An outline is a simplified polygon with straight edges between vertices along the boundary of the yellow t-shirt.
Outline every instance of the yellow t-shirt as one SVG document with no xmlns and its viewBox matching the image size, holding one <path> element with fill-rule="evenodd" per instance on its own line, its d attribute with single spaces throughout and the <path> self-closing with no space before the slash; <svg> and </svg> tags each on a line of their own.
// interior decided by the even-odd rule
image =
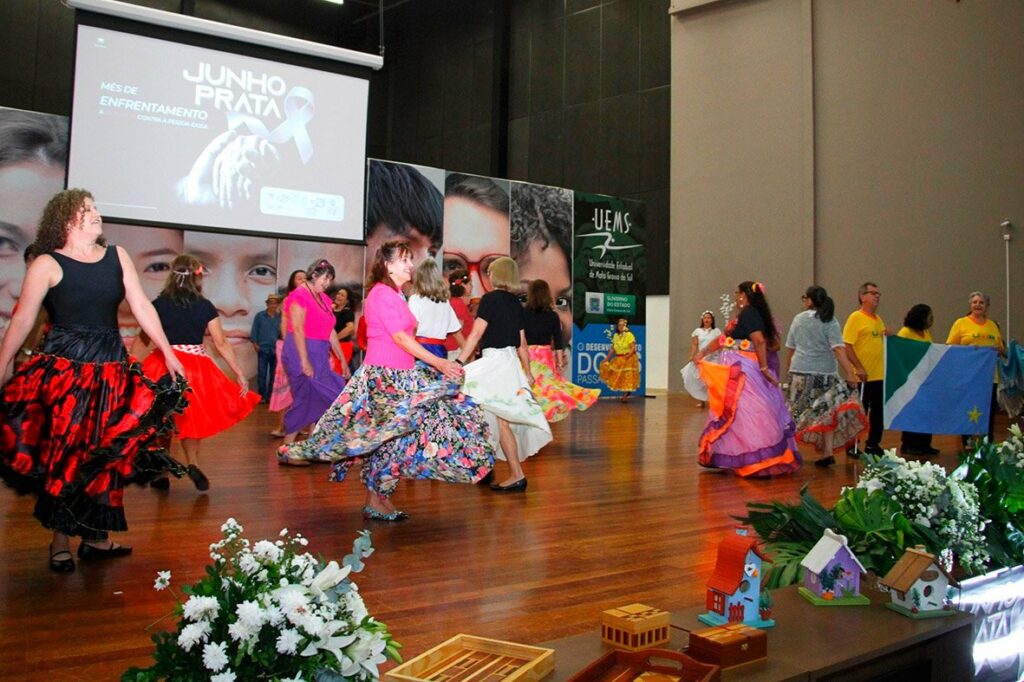
<svg viewBox="0 0 1024 682">
<path fill-rule="evenodd" d="M 930 343 L 934 341 L 930 330 L 924 330 L 923 334 L 922 334 L 905 326 L 898 331 L 897 336 L 903 338 Z"/>
<path fill-rule="evenodd" d="M 635 342 L 635 336 L 630 332 L 628 331 L 623 333 L 616 333 L 613 337 L 612 343 L 613 349 L 616 355 L 628 355 L 633 349 L 632 347 Z"/>
<path fill-rule="evenodd" d="M 884 379 L 884 348 L 885 326 L 881 316 L 870 316 L 857 309 L 848 318 L 843 330 L 843 339 L 844 343 L 850 344 L 867 373 L 867 381 L 880 381 Z"/>
<path fill-rule="evenodd" d="M 993 320 L 987 319 L 985 323 L 980 325 L 969 316 L 956 319 L 951 328 L 946 343 L 953 345 L 965 345 L 1002 348 L 1002 342 L 1000 330 Z M 994 380 L 998 384 L 998 366 Z"/>
</svg>

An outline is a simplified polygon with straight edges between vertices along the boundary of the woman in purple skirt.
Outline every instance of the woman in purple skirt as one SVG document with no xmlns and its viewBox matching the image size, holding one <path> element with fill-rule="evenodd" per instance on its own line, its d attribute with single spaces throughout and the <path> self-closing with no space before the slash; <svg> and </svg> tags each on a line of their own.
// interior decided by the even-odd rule
<svg viewBox="0 0 1024 682">
<path fill-rule="evenodd" d="M 305 466 L 309 461 L 288 457 L 286 446 L 294 441 L 298 431 L 317 422 L 326 410 L 342 391 L 350 375 L 334 330 L 335 318 L 331 299 L 324 292 L 335 278 L 335 270 L 328 260 L 318 260 L 308 268 L 306 281 L 285 298 L 283 308 L 286 330 L 282 354 L 282 363 L 288 378 L 293 402 L 284 415 L 285 444 L 278 452 L 278 463 Z M 340 359 L 344 374 L 344 379 L 330 368 L 330 356 L 332 352 Z"/>
</svg>

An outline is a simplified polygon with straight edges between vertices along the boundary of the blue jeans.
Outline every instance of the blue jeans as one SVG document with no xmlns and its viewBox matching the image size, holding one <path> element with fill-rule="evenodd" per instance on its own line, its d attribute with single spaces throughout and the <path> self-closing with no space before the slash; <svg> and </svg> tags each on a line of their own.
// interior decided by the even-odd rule
<svg viewBox="0 0 1024 682">
<path fill-rule="evenodd" d="M 272 392 L 277 361 L 275 349 L 271 348 L 268 350 L 260 348 L 258 352 L 257 384 L 259 394 L 264 402 L 269 402 Z"/>
</svg>

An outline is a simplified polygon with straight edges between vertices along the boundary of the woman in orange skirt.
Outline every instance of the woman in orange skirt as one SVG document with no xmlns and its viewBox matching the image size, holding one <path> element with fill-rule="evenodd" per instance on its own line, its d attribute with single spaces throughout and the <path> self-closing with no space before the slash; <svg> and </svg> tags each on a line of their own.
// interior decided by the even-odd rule
<svg viewBox="0 0 1024 682">
<path fill-rule="evenodd" d="M 215 306 L 202 295 L 202 264 L 194 256 L 183 254 L 172 259 L 170 272 L 163 290 L 153 303 L 175 356 L 184 368 L 184 373 L 191 390 L 187 394 L 188 406 L 183 413 L 175 417 L 175 428 L 185 454 L 188 476 L 200 491 L 209 489 L 209 480 L 198 467 L 201 440 L 223 431 L 246 417 L 260 400 L 258 393 L 248 391 L 247 381 L 236 360 L 231 344 L 224 334 Z M 167 373 L 164 354 L 158 349 L 143 360 L 143 373 L 154 380 Z M 220 370 L 206 352 L 202 339 L 207 333 L 237 378 L 234 383 Z M 167 477 L 151 482 L 151 487 L 165 489 L 170 485 Z"/>
</svg>

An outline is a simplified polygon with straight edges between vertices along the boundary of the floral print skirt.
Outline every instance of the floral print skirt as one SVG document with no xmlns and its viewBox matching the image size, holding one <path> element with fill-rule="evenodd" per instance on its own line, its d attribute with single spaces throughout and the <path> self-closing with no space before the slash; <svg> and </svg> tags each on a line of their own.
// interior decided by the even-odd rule
<svg viewBox="0 0 1024 682">
<path fill-rule="evenodd" d="M 363 458 L 360 478 L 367 488 L 383 497 L 391 496 L 401 479 L 432 479 L 445 481 L 476 483 L 493 468 L 494 455 L 489 443 L 489 432 L 482 410 L 459 390 L 459 386 L 421 362 L 412 369 L 406 370 L 362 364 L 306 441 L 294 443 L 288 450 L 289 455 L 309 459 L 334 462 L 330 476 L 333 481 L 343 481 L 356 458 Z"/>
<path fill-rule="evenodd" d="M 833 450 L 841 450 L 853 445 L 859 435 L 868 428 L 868 420 L 855 393 L 836 375 L 791 373 L 787 402 L 796 425 L 796 437 L 799 442 L 812 445 L 820 452 L 824 450 L 824 433 L 833 433 Z"/>
</svg>

